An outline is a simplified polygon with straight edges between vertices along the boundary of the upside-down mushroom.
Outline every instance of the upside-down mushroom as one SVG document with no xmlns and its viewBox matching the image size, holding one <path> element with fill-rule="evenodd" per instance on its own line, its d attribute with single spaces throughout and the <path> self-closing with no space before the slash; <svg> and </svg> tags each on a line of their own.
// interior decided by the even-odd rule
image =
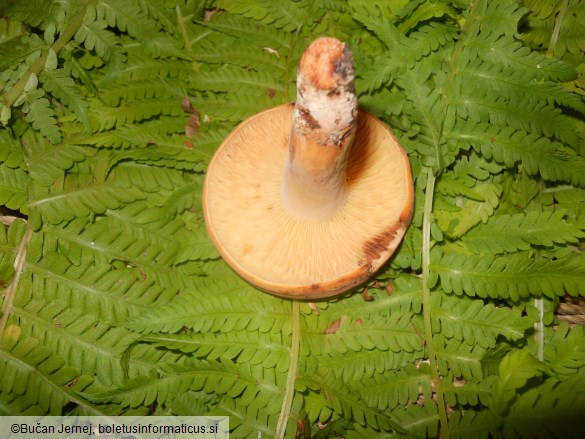
<svg viewBox="0 0 585 439">
<path fill-rule="evenodd" d="M 410 222 L 413 208 L 413 186 L 408 158 L 388 128 L 378 119 L 358 109 L 354 86 L 353 56 L 347 45 L 333 38 L 318 38 L 307 48 L 301 59 L 297 79 L 297 102 L 267 110 L 251 117 L 235 128 L 218 149 L 208 168 L 203 193 L 203 207 L 208 233 L 220 254 L 234 270 L 250 283 L 263 290 L 286 298 L 315 299 L 339 294 L 367 280 L 396 250 Z"/>
</svg>

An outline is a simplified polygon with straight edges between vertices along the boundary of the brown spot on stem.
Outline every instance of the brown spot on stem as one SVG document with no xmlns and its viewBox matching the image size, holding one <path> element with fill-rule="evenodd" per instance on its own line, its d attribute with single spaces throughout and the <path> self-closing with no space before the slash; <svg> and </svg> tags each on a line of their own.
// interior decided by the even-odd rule
<svg viewBox="0 0 585 439">
<path fill-rule="evenodd" d="M 300 107 L 299 112 L 303 125 L 312 130 L 315 130 L 320 128 L 320 124 L 319 123 L 311 114 L 308 110 L 301 108 Z"/>
</svg>

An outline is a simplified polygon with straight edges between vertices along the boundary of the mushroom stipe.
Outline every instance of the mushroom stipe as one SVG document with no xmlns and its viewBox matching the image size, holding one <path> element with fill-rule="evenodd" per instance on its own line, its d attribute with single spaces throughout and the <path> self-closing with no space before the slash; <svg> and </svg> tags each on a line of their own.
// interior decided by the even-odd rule
<svg viewBox="0 0 585 439">
<path fill-rule="evenodd" d="M 313 300 L 339 294 L 366 281 L 388 260 L 400 243 L 410 223 L 413 209 L 414 190 L 408 158 L 392 134 L 383 123 L 368 113 L 358 110 L 354 87 L 354 74 L 351 52 L 345 44 L 333 38 L 320 38 L 311 44 L 301 59 L 297 82 L 297 102 L 276 107 L 250 117 L 233 130 L 218 149 L 208 168 L 203 193 L 203 206 L 208 233 L 222 257 L 239 275 L 258 288 L 281 297 Z"/>
</svg>

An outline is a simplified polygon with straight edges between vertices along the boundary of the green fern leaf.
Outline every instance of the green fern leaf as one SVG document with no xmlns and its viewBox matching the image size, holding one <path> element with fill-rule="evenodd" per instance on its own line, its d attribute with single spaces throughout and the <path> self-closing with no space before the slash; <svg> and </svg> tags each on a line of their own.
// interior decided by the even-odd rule
<svg viewBox="0 0 585 439">
<path fill-rule="evenodd" d="M 525 252 L 513 255 L 490 258 L 483 256 L 460 255 L 453 253 L 447 254 L 431 263 L 432 270 L 440 276 L 442 286 L 446 292 L 453 292 L 458 295 L 463 294 L 497 298 L 507 297 L 516 302 L 520 297 L 539 296 L 555 297 L 568 293 L 572 295 L 585 295 L 584 285 L 585 275 L 585 265 L 578 258 L 551 260 L 529 258 Z M 437 257 L 439 253 L 432 253 Z"/>
<path fill-rule="evenodd" d="M 265 409 L 265 413 L 276 414 L 280 408 L 279 403 L 281 399 L 280 390 L 276 385 L 276 377 L 270 373 L 270 369 L 242 365 L 238 368 L 234 364 L 214 362 L 193 361 L 183 364 L 168 365 L 163 375 L 138 376 L 116 389 L 85 395 L 93 402 L 115 402 L 124 407 L 137 407 L 143 405 L 149 405 L 155 402 L 162 404 L 188 390 L 203 391 L 220 395 L 226 395 L 232 398 L 238 397 L 239 403 L 248 406 Z"/>
<path fill-rule="evenodd" d="M 460 237 L 479 223 L 486 223 L 490 217 L 494 214 L 495 210 L 499 203 L 499 199 L 502 190 L 501 185 L 490 182 L 479 183 L 473 188 L 474 198 L 480 198 L 486 201 L 475 201 L 472 199 L 460 199 L 448 200 L 444 210 L 437 206 L 436 219 L 437 223 L 443 232 L 449 236 L 455 238 Z"/>
<path fill-rule="evenodd" d="M 412 6 L 407 4 L 400 12 L 401 20 L 399 27 L 402 31 L 407 32 L 420 23 L 423 22 L 446 15 L 454 19 L 458 18 L 458 14 L 454 8 L 446 2 L 440 1 L 424 1 L 420 2 L 412 2 Z"/>
<path fill-rule="evenodd" d="M 43 85 L 44 89 L 64 104 L 74 113 L 77 118 L 84 126 L 87 132 L 91 132 L 88 115 L 88 105 L 81 93 L 70 76 L 70 72 L 64 69 L 58 69 L 50 71 L 45 70 L 40 76 L 39 79 Z"/>
<path fill-rule="evenodd" d="M 254 95 L 266 95 L 268 91 L 279 93 L 283 93 L 282 78 L 275 78 L 271 75 L 263 72 L 249 72 L 236 67 L 225 66 L 207 74 L 203 74 L 198 76 L 194 86 L 195 90 L 203 90 L 238 93 Z"/>
<path fill-rule="evenodd" d="M 18 319 L 21 329 L 21 337 L 31 337 L 36 334 L 43 334 L 43 338 L 39 340 L 42 345 L 63 359 L 66 364 L 79 370 L 85 370 L 92 371 L 93 377 L 104 385 L 121 384 L 125 378 L 120 359 L 125 349 L 135 340 L 128 332 L 120 328 L 112 328 L 105 324 L 99 322 L 95 316 L 86 313 L 76 305 L 72 306 L 58 299 L 49 303 L 33 299 L 24 306 L 17 301 L 13 316 Z M 87 345 L 92 345 L 92 349 L 86 349 Z M 79 355 L 83 350 L 85 355 Z"/>
<path fill-rule="evenodd" d="M 96 50 L 95 51 L 103 60 L 108 61 L 111 57 L 115 46 L 120 42 L 114 33 L 106 29 L 107 23 L 100 21 L 94 21 L 89 23 L 85 23 L 81 25 L 74 37 L 77 42 L 84 45 L 85 48 L 90 51 Z"/>
<path fill-rule="evenodd" d="M 406 409 L 398 409 L 392 412 L 396 419 L 409 435 L 417 437 L 436 437 L 438 433 L 439 421 L 439 417 L 437 407 L 434 401 L 428 399 L 424 406 L 414 404 Z"/>
<path fill-rule="evenodd" d="M 145 40 L 149 37 L 151 37 L 156 33 L 157 29 L 154 22 L 149 19 L 136 1 L 132 0 L 118 0 L 114 1 L 108 0 L 100 0 L 95 7 L 96 19 L 105 22 L 111 28 L 117 27 L 120 31 L 126 32 L 130 35 L 140 40 Z"/>
<path fill-rule="evenodd" d="M 462 380 L 451 377 L 447 377 L 443 382 L 446 402 L 452 407 L 461 406 L 472 406 L 487 405 L 489 401 L 491 390 L 498 377 L 492 375 L 486 377 L 480 381 Z"/>
<path fill-rule="evenodd" d="M 421 364 L 418 369 L 411 365 L 403 369 L 373 376 L 373 378 L 369 378 L 354 386 L 356 390 L 360 393 L 368 405 L 382 411 L 390 408 L 394 408 L 399 405 L 404 406 L 415 403 L 421 393 L 427 398 L 431 396 L 430 379 L 430 369 L 424 365 Z"/>
<path fill-rule="evenodd" d="M 248 20 L 231 13 L 225 13 L 223 14 L 217 14 L 210 22 L 206 24 L 207 28 L 238 38 L 243 39 L 257 46 L 269 47 L 276 50 L 285 49 L 291 50 L 292 44 L 292 34 L 283 31 L 275 28 L 269 25 L 259 23 L 252 20 Z"/>
<path fill-rule="evenodd" d="M 0 227 L 0 282 L 9 282 L 14 274 L 14 265 L 18 248 L 20 245 L 26 230 L 26 223 L 20 219 L 15 219 L 6 229 L 4 226 Z"/>
<path fill-rule="evenodd" d="M 580 437 L 582 433 L 582 416 L 585 405 L 585 373 L 580 373 L 561 382 L 551 378 L 538 388 L 531 389 L 519 396 L 512 406 L 509 412 L 502 417 L 503 424 L 500 431 L 504 437 L 517 436 L 528 437 L 530 436 L 576 438 Z"/>
<path fill-rule="evenodd" d="M 552 336 L 548 338 L 544 347 L 545 358 L 552 371 L 559 376 L 562 377 L 574 375 L 577 370 L 582 369 L 585 362 L 585 342 L 585 331 L 583 327 L 577 325 L 570 329 L 566 324 L 561 324 L 553 332 Z"/>
<path fill-rule="evenodd" d="M 316 412 L 308 412 L 309 418 L 325 422 L 329 419 L 332 413 L 336 413 L 340 417 L 348 419 L 352 418 L 360 425 L 365 426 L 367 425 L 376 430 L 395 430 L 403 433 L 404 429 L 394 419 L 394 415 L 391 416 L 386 413 L 381 413 L 366 405 L 361 399 L 358 393 L 350 388 L 341 381 L 330 376 L 310 376 L 304 375 L 297 378 L 297 385 L 304 389 L 310 389 L 318 392 L 322 405 L 316 408 Z"/>
<path fill-rule="evenodd" d="M 258 71 L 262 71 L 276 76 L 283 77 L 285 67 L 279 52 L 271 52 L 269 47 L 262 48 L 252 47 L 248 44 L 244 44 L 240 41 L 234 38 L 233 39 L 223 34 L 216 33 L 208 36 L 198 46 L 193 48 L 193 55 L 196 60 L 208 64 L 228 64 Z M 221 46 L 221 50 L 217 49 Z"/>
<path fill-rule="evenodd" d="M 10 168 L 25 168 L 23 149 L 19 142 L 15 139 L 9 130 L 0 130 L 0 163 Z"/>
<path fill-rule="evenodd" d="M 27 205 L 28 199 L 26 189 L 28 181 L 28 174 L 20 169 L 12 169 L 0 164 L 0 204 L 14 210 L 19 210 L 23 213 L 28 213 L 28 209 Z"/>
<path fill-rule="evenodd" d="M 410 314 L 381 316 L 370 315 L 371 320 L 366 317 L 343 317 L 330 319 L 328 325 L 323 325 L 324 318 L 319 322 L 307 322 L 307 332 L 303 338 L 311 355 L 320 355 L 331 352 L 347 353 L 353 351 L 357 352 L 363 349 L 373 349 L 412 352 L 421 348 L 421 340 L 412 321 L 416 317 Z"/>
<path fill-rule="evenodd" d="M 495 254 L 505 252 L 514 252 L 518 250 L 527 250 L 533 245 L 550 247 L 556 244 L 575 243 L 585 237 L 584 226 L 569 223 L 565 220 L 566 214 L 560 210 L 559 211 L 531 212 L 524 214 L 494 216 L 491 220 L 484 224 L 479 225 L 468 233 L 465 238 L 465 243 L 473 252 Z"/>
<path fill-rule="evenodd" d="M 492 421 L 497 421 L 491 425 L 496 426 L 503 421 L 503 415 L 506 414 L 517 395 L 518 389 L 522 389 L 528 381 L 542 375 L 545 366 L 537 360 L 529 353 L 525 351 L 513 351 L 504 357 L 499 366 L 499 375 L 498 380 L 492 388 L 492 393 L 489 404 L 490 414 Z"/>
<path fill-rule="evenodd" d="M 205 230 L 203 226 L 199 224 L 198 227 L 195 227 L 188 225 L 190 232 L 183 242 L 183 244 L 177 255 L 177 262 L 204 260 L 214 259 L 218 259 L 220 256 Z"/>
<path fill-rule="evenodd" d="M 90 115 L 91 126 L 98 131 L 102 131 L 111 129 L 116 126 L 138 122 L 160 115 L 166 115 L 179 116 L 183 112 L 180 105 L 180 99 L 171 97 L 161 102 L 154 101 L 149 99 L 137 99 L 130 102 L 126 105 L 118 107 L 103 106 L 95 105 L 93 110 Z"/>
<path fill-rule="evenodd" d="M 455 339 L 447 340 L 438 334 L 433 337 L 433 343 L 436 343 L 435 348 L 441 374 L 446 375 L 450 372 L 456 377 L 461 377 L 466 380 L 477 381 L 483 379 L 483 373 L 481 361 L 487 350 L 478 345 L 473 346 Z"/>
<path fill-rule="evenodd" d="M 136 200 L 144 198 L 143 192 L 134 188 L 115 187 L 114 185 L 105 183 L 81 187 L 73 181 L 69 187 L 56 188 L 48 194 L 43 194 L 39 191 L 33 191 L 29 207 L 35 209 L 40 212 L 44 219 L 53 224 L 57 224 L 65 220 L 71 220 L 77 217 L 86 217 L 92 213 L 103 213 L 108 209 L 114 209 Z"/>
<path fill-rule="evenodd" d="M 278 330 L 290 335 L 290 324 L 289 320 L 290 312 L 286 307 L 286 303 L 280 302 L 271 297 L 265 297 L 258 294 L 257 290 L 241 283 L 232 281 L 228 286 L 221 286 L 216 284 L 217 291 L 212 295 L 203 296 L 195 293 L 185 294 L 179 297 L 168 306 L 154 310 L 129 322 L 127 327 L 140 333 L 153 332 L 175 333 L 185 327 L 197 332 L 229 332 L 235 329 L 240 330 L 246 329 L 250 331 L 257 330 L 264 333 L 273 330 Z"/>
<path fill-rule="evenodd" d="M 433 313 L 434 325 L 441 334 L 447 338 L 453 338 L 466 341 L 471 346 L 478 345 L 484 348 L 493 348 L 496 344 L 497 337 L 501 335 L 512 342 L 524 337 L 526 330 L 532 327 L 534 322 L 527 318 L 522 316 L 520 312 L 504 308 L 497 308 L 492 304 L 485 304 L 480 300 L 474 300 L 464 297 L 454 297 L 433 295 Z"/>
<path fill-rule="evenodd" d="M 452 414 L 449 420 L 449 429 L 453 438 L 463 439 L 472 437 L 479 439 L 488 439 L 489 435 L 489 421 L 487 412 L 483 411 L 476 411 L 467 409 L 462 413 L 457 411 Z"/>
<path fill-rule="evenodd" d="M 269 333 L 249 332 L 239 332 L 234 335 L 230 334 L 205 332 L 206 333 L 172 334 L 153 334 L 144 336 L 140 339 L 156 346 L 180 351 L 186 353 L 194 353 L 197 357 L 209 360 L 232 360 L 238 363 L 260 365 L 265 368 L 274 368 L 281 373 L 288 371 L 290 360 L 286 346 L 290 345 L 290 340 L 285 340 L 279 335 L 273 335 Z"/>
<path fill-rule="evenodd" d="M 38 404 L 40 410 L 55 415 L 60 415 L 63 407 L 69 403 L 77 404 L 82 412 L 95 415 L 100 414 L 76 395 L 70 385 L 80 378 L 80 373 L 78 369 L 66 366 L 63 359 L 53 353 L 51 349 L 41 345 L 35 338 L 20 337 L 18 326 L 9 326 L 5 335 L 0 352 L 0 390 L 4 393 L 13 393 L 25 396 L 32 404 Z"/>
<path fill-rule="evenodd" d="M 14 20 L 23 22 L 34 27 L 41 26 L 45 27 L 51 24 L 56 24 L 60 22 L 59 15 L 63 14 L 63 7 L 68 5 L 57 4 L 49 0 L 41 0 L 33 4 L 29 3 L 15 3 L 7 5 L 3 5 L 3 14 L 10 14 L 10 17 Z"/>
<path fill-rule="evenodd" d="M 64 170 L 71 168 L 75 163 L 83 161 L 87 156 L 88 151 L 82 147 L 63 143 L 57 146 L 52 145 L 39 139 L 33 131 L 29 130 L 23 135 L 22 140 L 23 145 L 27 158 L 27 165 L 31 179 L 37 184 L 46 187 L 53 185 L 55 181 L 63 178 Z"/>
<path fill-rule="evenodd" d="M 220 121 L 239 122 L 248 117 L 269 107 L 273 104 L 269 96 L 243 95 L 213 95 L 205 96 L 197 95 L 192 98 L 193 107 L 197 109 L 204 117 L 208 117 L 211 123 Z"/>
<path fill-rule="evenodd" d="M 149 99 L 162 100 L 171 97 L 178 97 L 184 94 L 181 90 L 173 86 L 161 78 L 147 79 L 140 81 L 134 81 L 129 84 L 125 80 L 115 81 L 102 90 L 100 94 L 101 99 L 108 105 L 114 107 L 127 102 L 139 99 Z"/>
<path fill-rule="evenodd" d="M 561 145 L 543 137 L 525 131 L 504 127 L 505 128 L 495 127 L 486 123 L 472 124 L 467 123 L 460 130 L 456 124 L 454 132 L 458 132 L 452 140 L 466 150 L 471 146 L 488 160 L 492 158 L 508 167 L 514 167 L 519 161 L 526 172 L 532 175 L 539 174 L 546 180 L 567 182 L 585 188 L 585 161 L 581 156 L 563 154 L 559 152 Z"/>
<path fill-rule="evenodd" d="M 22 110 L 26 113 L 25 120 L 31 123 L 34 129 L 54 144 L 60 143 L 61 139 L 61 133 L 58 127 L 55 113 L 48 99 L 44 97 L 46 93 L 41 89 L 36 89 L 26 95 L 25 105 Z"/>
<path fill-rule="evenodd" d="M 31 403 L 25 395 L 20 395 L 13 393 L 5 393 L 0 391 L 0 416 L 41 416 L 46 414 L 37 404 Z"/>
</svg>

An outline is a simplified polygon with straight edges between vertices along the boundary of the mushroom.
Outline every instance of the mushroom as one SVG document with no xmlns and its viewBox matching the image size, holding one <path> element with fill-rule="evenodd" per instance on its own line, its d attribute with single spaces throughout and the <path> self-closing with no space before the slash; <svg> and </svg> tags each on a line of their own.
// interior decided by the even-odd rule
<svg viewBox="0 0 585 439">
<path fill-rule="evenodd" d="M 390 131 L 380 120 L 358 109 L 355 91 L 352 53 L 347 45 L 333 38 L 319 38 L 308 47 L 301 58 L 297 79 L 297 102 L 276 107 L 252 116 L 236 127 L 217 150 L 208 168 L 203 191 L 203 207 L 208 233 L 222 257 L 239 275 L 258 288 L 282 297 L 304 299 L 317 299 L 339 294 L 367 280 L 396 250 L 410 222 L 413 208 L 413 187 L 408 157 Z"/>
</svg>

